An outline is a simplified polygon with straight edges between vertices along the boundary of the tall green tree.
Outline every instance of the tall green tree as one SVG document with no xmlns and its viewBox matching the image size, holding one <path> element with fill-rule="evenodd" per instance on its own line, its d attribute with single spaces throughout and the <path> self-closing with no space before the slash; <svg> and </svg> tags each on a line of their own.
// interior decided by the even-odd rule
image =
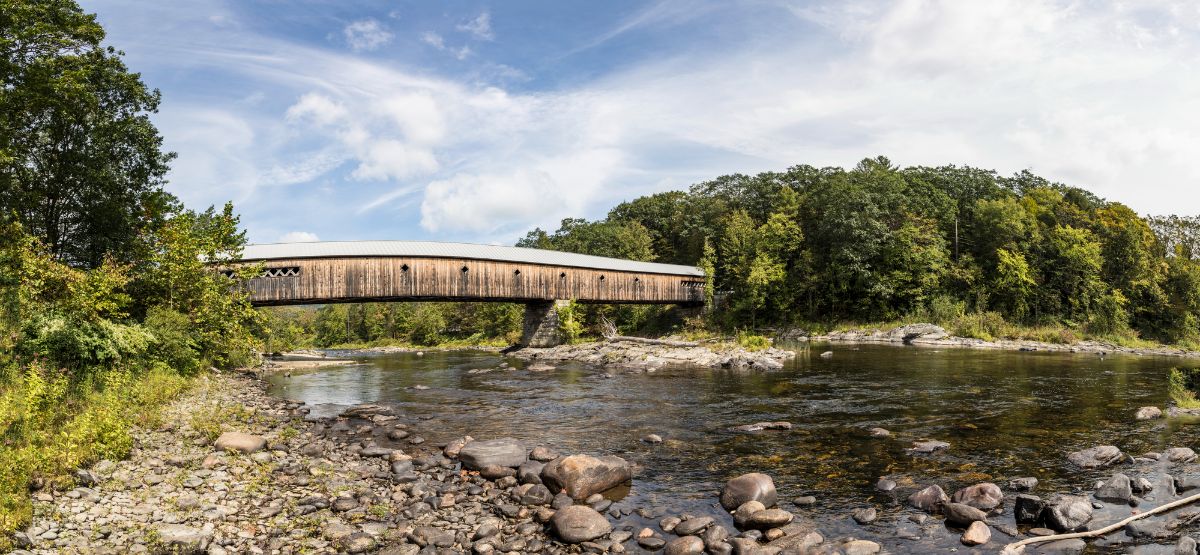
<svg viewBox="0 0 1200 555">
<path fill-rule="evenodd" d="M 109 255 L 128 261 L 137 257 L 133 247 L 138 234 L 161 224 L 178 201 L 162 189 L 172 154 L 162 151 L 162 139 L 149 117 L 157 110 L 161 97 L 123 64 L 121 52 L 102 45 L 105 34 L 93 15 L 85 14 L 73 0 L 0 0 L 0 185 L 0 204 L 5 214 L 15 213 L 27 230 L 40 239 L 55 256 L 73 265 L 96 267 Z"/>
</svg>

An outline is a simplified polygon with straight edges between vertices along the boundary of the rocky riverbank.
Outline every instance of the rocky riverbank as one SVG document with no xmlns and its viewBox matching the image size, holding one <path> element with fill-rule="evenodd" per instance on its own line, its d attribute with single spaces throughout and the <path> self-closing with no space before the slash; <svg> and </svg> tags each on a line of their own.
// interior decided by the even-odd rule
<svg viewBox="0 0 1200 555">
<path fill-rule="evenodd" d="M 1168 347 L 1131 348 L 1100 341 L 1081 341 L 1069 344 L 1022 340 L 986 340 L 951 336 L 944 328 L 932 324 L 918 323 L 885 330 L 881 329 L 858 329 L 811 335 L 798 331 L 784 333 L 783 337 L 790 340 L 839 343 L 904 344 L 927 347 L 989 349 L 1019 351 L 1034 351 L 1106 354 L 1121 354 L 1182 357 L 1200 357 L 1200 352 Z"/>
<path fill-rule="evenodd" d="M 787 360 L 795 356 L 795 352 L 774 347 L 755 351 L 725 344 L 658 344 L 616 340 L 600 342 L 592 342 L 546 348 L 526 348 L 512 352 L 511 356 L 534 362 L 557 362 L 574 361 L 598 365 L 624 367 L 634 369 L 651 369 L 667 365 L 682 364 L 704 367 L 762 370 L 773 370 L 782 368 Z"/>
<path fill-rule="evenodd" d="M 615 456 L 562 455 L 512 439 L 474 440 L 468 436 L 441 446 L 429 445 L 420 434 L 419 422 L 377 405 L 357 406 L 331 419 L 307 418 L 303 404 L 269 397 L 258 380 L 247 375 L 216 374 L 199 377 L 195 389 L 163 412 L 162 421 L 134 432 L 134 450 L 129 461 L 102 461 L 76 473 L 77 488 L 34 492 L 35 518 L 30 528 L 14 537 L 22 554 L 79 553 L 390 553 L 556 553 L 645 551 L 734 553 L 765 546 L 769 553 L 783 552 L 785 547 L 821 543 L 811 523 L 773 507 L 775 494 L 769 478 L 752 478 L 727 487 L 720 501 L 734 509 L 754 499 L 763 504 L 739 508 L 748 520 L 743 534 L 732 533 L 713 516 L 669 515 L 652 508 L 632 506 L 622 500 L 622 486 L 632 479 L 635 466 Z"/>
<path fill-rule="evenodd" d="M 129 461 L 103 461 L 76 474 L 78 488 L 35 492 L 35 521 L 15 538 L 23 555 L 59 553 L 479 553 L 661 552 L 672 554 L 934 553 L 964 548 L 993 553 L 1015 541 L 1061 532 L 1094 529 L 1181 499 L 1200 489 L 1196 452 L 1184 447 L 1131 456 L 1110 445 L 1062 455 L 1077 470 L 1079 490 L 1042 493 L 1033 477 L 955 484 L 902 475 L 880 476 L 873 500 L 843 509 L 844 521 L 812 520 L 813 496 L 782 500 L 771 477 L 757 472 L 731 478 L 719 491 L 680 493 L 707 498 L 704 509 L 685 514 L 645 497 L 627 496 L 631 484 L 637 489 L 638 462 L 617 457 L 565 454 L 510 438 L 461 438 L 443 443 L 425 440 L 424 421 L 376 404 L 352 407 L 331 418 L 311 417 L 305 405 L 268 396 L 259 380 L 238 373 L 201 376 L 193 390 L 166 410 L 160 420 L 134 432 L 135 449 Z M 1110 550 L 1152 544 L 1151 553 L 1196 553 L 1189 532 L 1200 519 L 1200 508 L 1186 505 L 1091 542 L 1074 539 L 1029 546 L 1030 553 L 1080 553 L 1089 544 Z M 955 445 L 923 439 L 912 444 L 911 457 L 953 461 Z M 745 426 L 747 432 L 789 429 L 787 422 L 766 422 Z M 884 429 L 872 429 L 872 441 L 909 443 Z M 651 435 L 643 440 L 654 446 L 662 440 Z"/>
</svg>

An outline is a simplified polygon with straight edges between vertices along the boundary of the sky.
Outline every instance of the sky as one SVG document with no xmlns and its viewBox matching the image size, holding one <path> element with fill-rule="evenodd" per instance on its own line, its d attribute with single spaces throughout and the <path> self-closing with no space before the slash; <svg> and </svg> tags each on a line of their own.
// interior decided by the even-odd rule
<svg viewBox="0 0 1200 555">
<path fill-rule="evenodd" d="M 164 95 L 156 121 L 168 149 L 177 153 L 167 187 L 193 209 L 233 201 L 252 242 L 323 240 L 412 239 L 510 244 L 536 225 L 553 231 L 563 217 L 599 218 L 621 201 L 729 174 L 781 170 L 796 164 L 848 166 L 881 154 L 900 165 L 970 165 L 1012 174 L 1025 169 L 1123 203 L 1144 214 L 1200 214 L 1200 3 L 1189 0 L 1071 1 L 1049 0 L 852 0 L 474 1 L 292 0 L 80 0 L 85 10 L 96 13 L 129 66 Z"/>
</svg>

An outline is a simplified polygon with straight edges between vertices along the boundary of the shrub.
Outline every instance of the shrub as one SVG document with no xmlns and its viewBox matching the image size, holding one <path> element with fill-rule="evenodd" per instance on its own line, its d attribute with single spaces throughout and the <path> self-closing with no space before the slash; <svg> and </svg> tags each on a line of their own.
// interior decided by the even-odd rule
<svg viewBox="0 0 1200 555">
<path fill-rule="evenodd" d="M 737 335 L 737 342 L 739 346 L 751 351 L 757 351 L 766 349 L 770 347 L 771 341 L 765 336 L 739 331 Z"/>
<path fill-rule="evenodd" d="M 582 336 L 584 329 L 582 321 L 582 309 L 573 299 L 567 303 L 557 307 L 557 312 L 560 332 L 562 341 L 567 344 L 572 344 L 578 342 Z"/>
<path fill-rule="evenodd" d="M 1168 394 L 1178 407 L 1190 409 L 1200 408 L 1200 400 L 1196 396 L 1197 389 L 1200 384 L 1200 369 L 1185 369 L 1173 368 L 1169 371 L 1168 380 Z"/>
<path fill-rule="evenodd" d="M 156 360 L 163 362 L 181 374 L 190 376 L 198 372 L 202 366 L 195 339 L 191 332 L 191 323 L 187 316 L 172 309 L 162 306 L 155 306 L 148 310 L 144 323 L 154 337 L 149 354 Z"/>
</svg>

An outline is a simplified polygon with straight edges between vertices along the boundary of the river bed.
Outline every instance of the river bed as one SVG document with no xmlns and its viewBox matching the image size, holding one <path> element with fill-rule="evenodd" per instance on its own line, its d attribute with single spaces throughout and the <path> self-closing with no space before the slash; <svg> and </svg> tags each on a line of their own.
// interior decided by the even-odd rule
<svg viewBox="0 0 1200 555">
<path fill-rule="evenodd" d="M 1137 407 L 1167 405 L 1167 369 L 1188 362 L 1172 358 L 991 351 L 838 344 L 805 347 L 782 371 L 745 371 L 674 367 L 651 371 L 612 370 L 569 363 L 547 372 L 524 371 L 522 362 L 494 352 L 469 351 L 377 354 L 356 352 L 331 352 L 356 359 L 358 364 L 269 376 L 271 394 L 308 403 L 316 414 L 336 414 L 347 406 L 365 403 L 388 404 L 421 421 L 419 429 L 433 445 L 468 434 L 478 438 L 517 437 L 567 453 L 617 454 L 641 466 L 627 499 L 638 506 L 709 513 L 724 480 L 745 472 L 764 472 L 774 477 L 783 506 L 813 518 L 828 536 L 889 537 L 904 513 L 903 496 L 917 485 L 936 483 L 948 491 L 985 480 L 1001 484 L 1023 475 L 1039 478 L 1039 492 L 1086 490 L 1113 471 L 1080 471 L 1067 463 L 1066 453 L 1100 444 L 1113 444 L 1134 455 L 1175 446 L 1195 446 L 1200 430 L 1190 418 L 1135 422 Z M 761 421 L 789 421 L 794 428 L 750 434 L 729 431 L 729 427 Z M 880 520 L 865 531 L 848 517 L 853 509 L 870 505 L 881 510 Z M 950 442 L 951 448 L 929 455 L 909 453 L 913 441 L 926 438 Z M 884 475 L 902 485 L 894 494 L 875 491 L 874 483 Z M 817 497 L 815 505 L 796 508 L 788 501 L 807 494 Z M 874 426 L 891 430 L 893 438 L 872 438 L 867 431 Z M 655 445 L 641 441 L 648 433 L 663 436 L 664 443 Z"/>
</svg>

